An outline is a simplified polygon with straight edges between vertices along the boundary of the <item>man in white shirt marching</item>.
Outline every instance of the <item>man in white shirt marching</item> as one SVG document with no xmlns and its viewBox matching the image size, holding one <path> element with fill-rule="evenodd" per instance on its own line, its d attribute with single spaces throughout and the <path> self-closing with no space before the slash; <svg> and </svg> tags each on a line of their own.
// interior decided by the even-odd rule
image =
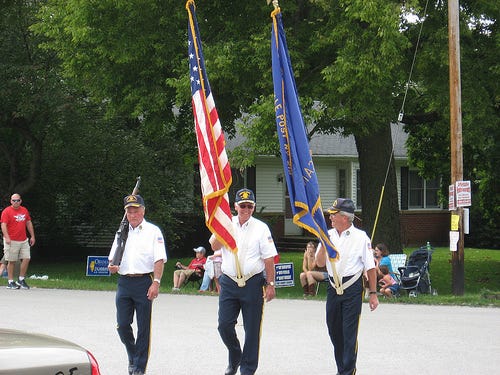
<svg viewBox="0 0 500 375">
<path fill-rule="evenodd" d="M 234 205 L 237 215 L 233 219 L 233 225 L 238 251 L 236 255 L 229 249 L 225 248 L 213 235 L 210 242 L 214 251 L 222 248 L 222 274 L 219 281 L 220 285 L 218 329 L 223 342 L 228 349 L 228 366 L 224 375 L 235 375 L 239 366 L 241 375 L 253 375 L 258 367 L 259 346 L 264 298 L 269 303 L 275 296 L 274 280 L 275 274 L 274 261 L 277 251 L 268 226 L 252 216 L 255 209 L 255 196 L 252 190 L 242 189 L 237 192 Z M 242 350 L 236 333 L 235 326 L 241 309 L 245 334 L 245 341 Z M 237 260 L 242 274 L 238 275 Z M 244 283 L 238 280 L 239 276 L 244 279 Z"/>
<path fill-rule="evenodd" d="M 316 261 L 318 266 L 322 267 L 326 264 L 330 280 L 326 305 L 326 318 L 329 336 L 334 347 L 334 353 L 338 375 L 354 375 L 356 371 L 357 347 L 357 338 L 364 291 L 362 277 L 363 271 L 367 271 L 370 292 L 369 305 L 372 311 L 376 309 L 379 303 L 376 291 L 377 278 L 373 253 L 370 240 L 364 231 L 353 226 L 355 206 L 351 199 L 338 198 L 328 210 L 332 226 L 328 232 L 331 241 L 339 252 L 339 260 L 332 265 L 325 250 L 320 244 L 316 252 Z M 340 285 L 336 285 L 334 281 L 335 271 L 341 281 Z"/>
<path fill-rule="evenodd" d="M 161 230 L 155 225 L 144 220 L 145 206 L 143 198 L 139 195 L 130 195 L 124 198 L 124 207 L 129 225 L 127 238 L 124 249 L 123 256 L 119 265 L 111 264 L 118 246 L 117 236 L 115 239 L 108 258 L 110 262 L 108 267 L 111 273 L 120 273 L 116 295 L 117 323 L 117 330 L 120 338 L 126 349 L 129 363 L 128 368 L 129 375 L 141 375 L 145 373 L 150 351 L 150 341 L 152 302 L 158 295 L 165 262 L 167 261 L 166 248 Z M 137 319 L 137 340 L 134 336 L 132 326 L 134 311 Z"/>
</svg>

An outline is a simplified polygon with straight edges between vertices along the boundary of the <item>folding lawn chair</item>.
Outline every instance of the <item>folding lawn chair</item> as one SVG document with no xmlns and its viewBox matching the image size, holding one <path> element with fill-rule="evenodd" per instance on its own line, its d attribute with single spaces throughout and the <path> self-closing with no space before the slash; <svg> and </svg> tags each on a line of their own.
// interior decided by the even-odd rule
<svg viewBox="0 0 500 375">
<path fill-rule="evenodd" d="M 193 272 L 186 281 L 185 283 L 186 287 L 188 284 L 197 285 L 198 290 L 201 286 L 204 274 L 204 269 L 197 269 L 196 272 Z"/>
<path fill-rule="evenodd" d="M 398 271 L 400 267 L 405 267 L 406 265 L 407 255 L 405 254 L 390 254 L 389 257 L 391 262 L 393 273 L 391 276 L 400 284 L 401 282 L 401 277 L 399 271 Z"/>
</svg>

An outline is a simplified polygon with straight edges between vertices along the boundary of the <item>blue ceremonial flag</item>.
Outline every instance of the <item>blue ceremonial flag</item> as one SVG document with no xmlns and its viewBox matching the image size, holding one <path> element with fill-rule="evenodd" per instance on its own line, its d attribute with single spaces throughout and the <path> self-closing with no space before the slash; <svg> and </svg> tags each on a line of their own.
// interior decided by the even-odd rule
<svg viewBox="0 0 500 375">
<path fill-rule="evenodd" d="M 275 97 L 274 101 L 277 129 L 285 175 L 293 214 L 293 222 L 316 236 L 326 249 L 331 260 L 337 259 L 338 254 L 328 235 L 327 226 L 322 209 L 318 181 L 311 154 L 300 106 L 283 27 L 280 9 L 276 8 L 272 13 L 273 24 L 271 40 L 272 58 L 272 68 Z"/>
</svg>

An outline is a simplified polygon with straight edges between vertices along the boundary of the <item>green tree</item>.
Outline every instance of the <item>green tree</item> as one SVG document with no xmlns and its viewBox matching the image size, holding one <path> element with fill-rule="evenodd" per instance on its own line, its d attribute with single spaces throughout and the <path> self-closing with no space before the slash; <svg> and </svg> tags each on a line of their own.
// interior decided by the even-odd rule
<svg viewBox="0 0 500 375">
<path fill-rule="evenodd" d="M 140 98 L 152 106 L 145 109 L 138 105 L 126 107 L 126 94 L 111 98 L 120 105 L 110 106 L 110 96 L 88 94 L 102 85 L 112 93 L 113 89 L 94 79 L 90 73 L 83 78 L 77 73 L 73 76 L 62 70 L 61 62 L 53 49 L 46 48 L 47 37 L 33 25 L 37 12 L 45 10 L 45 1 L 1 1 L 4 16 L 0 22 L 0 45 L 2 49 L 0 80 L 0 147 L 2 154 L 0 161 L 0 187 L 5 200 L 14 191 L 22 193 L 37 224 L 38 245 L 54 253 L 54 246 L 74 243 L 73 249 L 78 247 L 74 240 L 75 233 L 85 227 L 84 236 L 89 244 L 98 232 L 112 233 L 117 227 L 123 213 L 121 199 L 132 189 L 136 176 L 142 176 L 143 182 L 141 189 L 148 204 L 148 218 L 165 228 L 170 250 L 174 250 L 179 238 L 192 229 L 176 212 L 193 206 L 192 192 L 193 134 L 182 131 L 186 116 L 182 108 L 174 114 L 171 109 L 155 110 L 163 104 L 150 98 Z M 120 78 L 125 82 L 126 76 L 109 77 L 109 81 Z M 158 97 L 164 96 L 158 89 Z M 131 90 L 129 85 L 123 91 Z"/>
<path fill-rule="evenodd" d="M 372 230 L 380 190 L 385 176 L 392 146 L 389 123 L 396 121 L 404 97 L 406 80 L 410 71 L 419 24 L 411 24 L 405 16 L 405 11 L 422 12 L 423 1 L 372 0 L 308 1 L 298 0 L 283 4 L 283 17 L 303 111 L 312 132 L 354 134 L 360 157 L 362 197 L 364 225 L 368 232 Z M 124 129 L 135 129 L 148 136 L 142 140 L 164 155 L 158 168 L 165 170 L 169 156 L 189 164 L 195 155 L 186 54 L 186 12 L 183 5 L 173 1 L 137 1 L 119 2 L 107 0 L 97 2 L 49 0 L 42 10 L 36 30 L 50 39 L 44 46 L 55 51 L 62 62 L 66 78 L 84 90 L 92 101 L 103 105 L 109 118 L 123 118 Z M 271 9 L 264 3 L 247 2 L 236 4 L 222 1 L 199 4 L 198 16 L 209 77 L 223 126 L 227 134 L 234 134 L 234 120 L 242 117 L 249 141 L 246 148 L 231 157 L 239 157 L 239 165 L 249 165 L 257 152 L 268 153 L 277 152 L 272 105 L 272 86 L 269 50 Z M 412 81 L 413 96 L 408 100 L 404 122 L 422 123 L 434 115 L 433 109 L 447 107 L 447 48 L 442 49 L 446 40 L 442 1 L 431 4 L 428 30 L 425 48 L 420 45 L 418 75 Z M 382 238 L 393 249 L 400 249 L 398 204 L 394 167 L 391 163 L 375 241 Z M 494 1 L 476 3 L 467 1 L 464 6 L 480 19 L 483 14 L 493 14 L 498 9 Z M 481 42 L 475 34 L 469 37 L 492 59 L 496 52 L 487 53 L 486 45 L 497 47 L 496 32 Z M 491 82 L 485 92 L 494 97 L 495 84 Z M 483 109 L 490 104 L 477 101 L 477 107 Z M 434 146 L 428 155 L 439 153 Z M 474 54 L 473 43 L 466 50 Z M 497 27 L 494 21 L 489 27 L 493 30 Z M 156 139 L 159 129 L 162 137 Z"/>
<path fill-rule="evenodd" d="M 473 187 L 473 202 L 471 214 L 473 221 L 471 235 L 466 236 L 466 241 L 475 246 L 492 246 L 497 247 L 500 242 L 498 224 L 500 219 L 499 168 L 500 156 L 499 95 L 500 69 L 499 60 L 500 56 L 498 26 L 498 17 L 500 6 L 496 1 L 460 1 L 460 32 L 462 119 L 462 128 L 464 179 L 472 181 Z M 429 7 L 425 18 L 421 18 L 422 24 L 408 25 L 408 33 L 414 35 L 415 41 L 418 30 L 422 25 L 422 36 L 417 52 L 413 78 L 408 95 L 408 109 L 403 120 L 409 133 L 408 149 L 410 162 L 419 169 L 422 176 L 426 178 L 442 177 L 444 202 L 447 197 L 450 180 L 450 116 L 449 95 L 447 2 L 436 2 Z"/>
<path fill-rule="evenodd" d="M 389 122 L 395 122 L 399 111 L 403 110 L 405 127 L 410 134 L 408 145 L 410 160 L 425 178 L 442 177 L 444 193 L 449 179 L 449 96 L 447 4 L 440 1 L 430 4 L 424 17 L 425 2 L 373 1 L 350 0 L 332 3 L 328 1 L 316 1 L 311 4 L 297 3 L 297 9 L 288 3 L 283 11 L 290 52 L 303 108 L 307 123 L 316 125 L 312 132 L 340 132 L 354 135 L 360 158 L 364 227 L 372 229 L 377 201 L 392 143 L 388 129 Z M 472 215 L 482 219 L 477 224 L 489 236 L 471 236 L 475 244 L 498 244 L 499 199 L 498 178 L 499 145 L 498 107 L 498 3 L 493 1 L 477 2 L 461 1 L 462 80 L 464 127 L 464 177 L 475 182 L 475 202 Z M 386 194 L 378 226 L 384 230 L 375 238 L 388 239 L 392 249 L 400 248 L 398 240 L 393 234 L 398 233 L 396 184 L 392 164 L 389 171 L 389 190 Z M 271 136 L 273 120 L 267 114 L 257 118 L 250 116 L 242 125 L 250 144 L 258 144 L 257 150 L 263 153 L 276 148 L 276 138 Z M 262 96 L 253 106 L 251 113 L 271 112 L 266 106 L 271 98 Z M 406 83 L 412 70 L 413 74 L 406 99 Z M 414 23 L 407 13 L 419 14 L 420 18 Z M 248 150 L 243 148 L 237 155 L 245 160 Z M 422 39 L 416 44 L 423 21 Z M 416 48 L 416 65 L 411 66 Z M 263 140 L 273 140 L 264 144 Z"/>
<path fill-rule="evenodd" d="M 140 194 L 145 197 L 147 205 L 147 219 L 159 224 L 164 230 L 171 248 L 183 234 L 181 225 L 175 217 L 175 205 L 167 204 L 176 195 L 181 202 L 184 196 L 174 172 L 167 172 L 158 168 L 158 159 L 152 155 L 154 150 L 144 144 L 138 131 L 123 130 L 123 125 L 115 119 L 106 121 L 101 118 L 99 108 L 83 103 L 71 112 L 60 125 L 51 127 L 46 136 L 51 139 L 49 152 L 44 152 L 42 160 L 42 175 L 30 194 L 34 201 L 33 206 L 37 213 L 37 224 L 46 242 L 51 244 L 53 254 L 62 251 L 66 252 L 68 243 L 74 243 L 75 252 L 81 246 L 105 247 L 112 245 L 103 243 L 104 239 L 112 240 L 112 235 L 117 228 L 123 214 L 122 198 L 131 192 L 137 176 L 141 176 Z M 90 118 L 91 113 L 95 115 L 94 119 Z"/>
<path fill-rule="evenodd" d="M 370 235 L 374 227 L 379 198 L 383 185 L 385 192 L 374 241 L 384 241 L 395 251 L 401 248 L 398 199 L 394 164 L 391 157 L 392 147 L 390 124 L 397 119 L 398 99 L 396 95 L 405 70 L 405 62 L 400 58 L 402 50 L 408 47 L 410 41 L 400 32 L 401 10 L 397 2 L 377 1 L 343 1 L 332 3 L 328 1 L 317 1 L 310 3 L 298 1 L 283 8 L 283 16 L 291 58 L 304 116 L 310 132 L 354 134 L 360 160 L 361 196 L 363 219 L 363 226 Z M 248 116 L 242 128 L 249 141 L 235 156 L 246 162 L 247 148 L 257 144 L 256 149 L 262 151 L 276 149 L 276 137 L 272 136 L 274 125 L 271 95 L 255 96 L 259 99 L 252 103 L 250 114 L 259 113 L 260 117 Z M 256 50 L 254 55 L 269 60 L 262 47 L 268 48 L 269 28 L 265 31 L 267 38 L 254 36 L 254 40 L 266 40 L 267 43 L 253 44 Z M 272 92 L 271 80 L 266 70 L 268 81 L 266 92 Z"/>
<path fill-rule="evenodd" d="M 324 61 L 320 77 L 325 94 L 321 100 L 327 105 L 319 124 L 320 130 L 327 132 L 335 130 L 354 135 L 359 156 L 360 168 L 361 199 L 363 210 L 363 225 L 369 234 L 373 231 L 380 195 L 384 185 L 384 194 L 374 240 L 374 243 L 385 241 L 394 252 L 401 249 L 398 196 L 394 161 L 391 156 L 393 142 L 390 130 L 390 123 L 397 121 L 398 95 L 406 68 L 405 60 L 401 59 L 401 52 L 408 48 L 409 42 L 406 36 L 400 31 L 402 9 L 398 1 L 338 1 L 334 6 L 329 6 L 328 2 L 318 1 L 327 17 L 317 35 L 321 35 L 312 46 L 319 51 L 331 50 L 331 58 Z"/>
<path fill-rule="evenodd" d="M 391 149 L 389 126 L 394 111 L 387 111 L 388 103 L 392 104 L 393 80 L 388 81 L 398 63 L 399 46 L 406 41 L 398 32 L 399 13 L 395 3 L 371 2 L 369 9 L 364 9 L 359 2 L 346 13 L 340 4 L 330 8 L 326 2 L 309 3 L 293 1 L 285 11 L 294 27 L 289 30 L 290 49 L 305 113 L 316 121 L 316 131 L 328 132 L 339 131 L 355 135 L 360 155 L 363 210 L 366 228 L 370 230 L 375 217 L 376 201 L 372 198 L 380 193 Z M 189 94 L 185 57 L 186 11 L 176 3 L 147 1 L 120 3 L 105 1 L 94 4 L 71 1 L 51 0 L 44 8 L 37 28 L 51 39 L 46 46 L 55 50 L 62 61 L 66 75 L 85 87 L 95 101 L 107 100 L 109 113 L 144 116 L 144 127 L 155 127 L 156 120 L 172 118 L 172 109 L 176 103 L 183 110 L 188 108 Z M 209 77 L 226 133 L 233 134 L 233 120 L 248 111 L 253 129 L 259 129 L 259 123 L 265 125 L 261 133 L 272 134 L 269 127 L 274 122 L 266 122 L 272 112 L 272 85 L 269 54 L 270 10 L 265 4 L 243 3 L 235 7 L 225 2 L 206 4 L 198 13 Z M 393 165 L 386 189 L 378 233 L 394 249 L 399 248 L 399 225 L 395 176 Z M 320 114 L 313 106 L 318 101 L 327 105 Z M 192 122 L 178 124 L 184 129 L 191 129 Z M 352 39 L 353 32 L 364 38 Z"/>
<path fill-rule="evenodd" d="M 2 157 L 0 163 L 0 188 L 3 200 L 8 202 L 8 197 L 15 191 L 22 194 L 29 191 L 36 183 L 40 173 L 43 145 L 47 130 L 53 122 L 57 120 L 67 100 L 68 95 L 53 68 L 53 54 L 39 50 L 36 45 L 43 39 L 34 35 L 28 30 L 28 26 L 33 22 L 37 9 L 38 2 L 34 1 L 32 5 L 26 5 L 24 1 L 1 1 L 2 15 L 0 22 L 0 49 L 2 53 L 0 60 L 0 147 Z"/>
<path fill-rule="evenodd" d="M 111 1 L 89 2 L 91 1 L 46 1 L 39 13 L 39 22 L 31 28 L 38 34 L 43 35 L 48 39 L 41 45 L 44 49 L 55 52 L 61 62 L 62 74 L 72 86 L 85 93 L 85 99 L 102 109 L 105 121 L 91 126 L 86 142 L 102 142 L 103 152 L 112 145 L 116 148 L 102 159 L 102 154 L 93 154 L 97 162 L 108 160 L 103 166 L 103 176 L 122 174 L 116 187 L 129 187 L 132 175 L 142 175 L 144 180 L 142 192 L 155 204 L 148 207 L 148 218 L 159 219 L 166 229 L 170 248 L 183 245 L 177 241 L 193 228 L 177 214 L 193 208 L 193 165 L 196 159 L 193 123 L 189 101 L 176 106 L 176 92 L 166 84 L 167 80 L 178 76 L 181 64 L 186 68 L 185 51 L 179 47 L 186 45 L 186 22 L 182 7 L 172 1 L 133 1 L 121 2 Z M 186 79 L 185 88 L 189 93 L 189 84 Z M 123 183 L 126 175 L 129 182 Z M 110 184 L 101 184 L 101 189 Z"/>
</svg>

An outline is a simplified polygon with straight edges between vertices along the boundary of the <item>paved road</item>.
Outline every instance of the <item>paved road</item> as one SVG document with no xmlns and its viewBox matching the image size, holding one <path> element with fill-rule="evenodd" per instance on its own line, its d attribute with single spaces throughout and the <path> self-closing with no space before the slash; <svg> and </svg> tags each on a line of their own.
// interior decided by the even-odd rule
<svg viewBox="0 0 500 375">
<path fill-rule="evenodd" d="M 500 374 L 500 308 L 481 308 L 383 304 L 374 312 L 370 312 L 367 305 L 363 306 L 359 337 L 358 375 L 480 374 Z M 94 292 L 42 289 L 20 290 L 7 290 L 2 286 L 0 290 L 0 326 L 50 334 L 74 341 L 90 350 L 97 358 L 103 375 L 126 375 L 127 361 L 124 349 L 115 331 L 115 319 L 114 292 Z M 147 375 L 221 375 L 226 367 L 226 351 L 219 338 L 217 330 L 217 297 L 203 295 L 179 295 L 161 294 L 154 304 L 152 348 Z M 316 375 L 335 374 L 335 365 L 324 322 L 324 301 L 275 300 L 265 306 L 265 312 L 258 375 L 300 375 L 310 373 Z M 243 337 L 242 326 L 238 324 L 239 336 Z"/>
</svg>

